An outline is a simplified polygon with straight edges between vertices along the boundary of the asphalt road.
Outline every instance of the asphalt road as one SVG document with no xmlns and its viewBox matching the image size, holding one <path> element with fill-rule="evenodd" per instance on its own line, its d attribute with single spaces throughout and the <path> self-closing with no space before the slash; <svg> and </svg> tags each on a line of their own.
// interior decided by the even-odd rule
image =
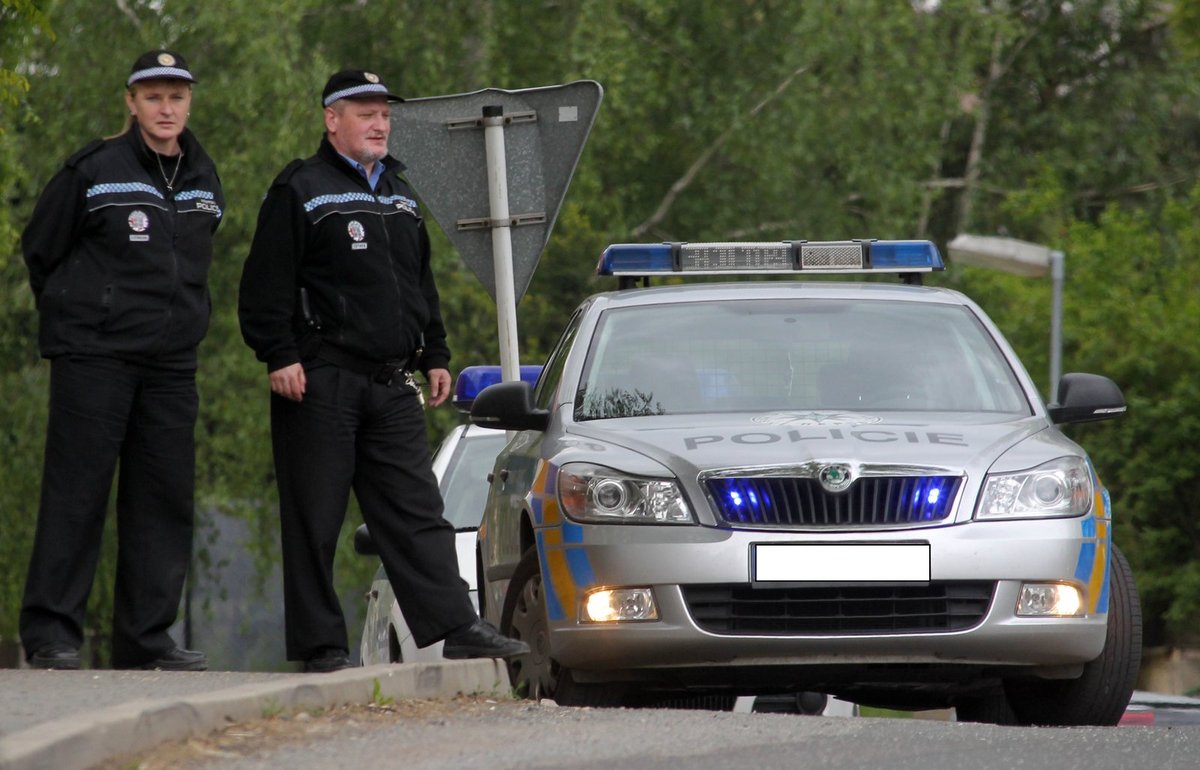
<svg viewBox="0 0 1200 770">
<path fill-rule="evenodd" d="M 1048 729 L 1003 727 L 910 719 L 810 717 L 666 710 L 578 709 L 511 701 L 474 701 L 453 709 L 430 707 L 427 714 L 406 709 L 389 717 L 373 714 L 327 715 L 308 718 L 283 741 L 261 722 L 237 725 L 221 736 L 187 746 L 191 754 L 151 754 L 142 767 L 196 770 L 255 770 L 286 767 L 290 770 L 324 770 L 331 767 L 403 767 L 409 770 L 456 768 L 621 768 L 625 770 L 679 767 L 700 770 L 744 770 L 748 768 L 887 768 L 897 770 L 1052 768 L 1095 770 L 1139 768 L 1194 770 L 1200 763 L 1200 726 Z"/>
<path fill-rule="evenodd" d="M 229 672 L 204 673 L 0 670 L 0 768 L 38 768 L 129 767 L 129 756 L 143 752 L 147 770 L 232 770 L 286 767 L 293 770 L 339 767 L 471 768 L 608 767 L 770 768 L 881 767 L 932 770 L 939 768 L 1200 768 L 1200 700 L 1138 693 L 1128 726 L 1112 728 L 1015 728 L 910 719 L 812 717 L 751 713 L 565 708 L 510 699 L 504 668 L 490 660 L 370 667 L 323 675 Z M 472 697 L 451 697 L 460 692 L 479 693 Z"/>
</svg>

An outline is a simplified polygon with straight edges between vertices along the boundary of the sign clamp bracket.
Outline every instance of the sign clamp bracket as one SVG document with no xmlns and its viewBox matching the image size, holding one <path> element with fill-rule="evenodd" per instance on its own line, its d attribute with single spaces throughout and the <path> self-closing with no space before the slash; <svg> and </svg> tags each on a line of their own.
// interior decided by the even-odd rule
<svg viewBox="0 0 1200 770">
<path fill-rule="evenodd" d="M 445 120 L 446 129 L 452 131 L 484 128 L 485 124 L 483 117 L 465 117 Z M 505 114 L 501 116 L 503 126 L 517 124 L 537 122 L 537 111 L 522 111 Z"/>
<path fill-rule="evenodd" d="M 507 219 L 499 220 L 488 217 L 472 218 L 467 218 L 456 220 L 457 230 L 462 231 L 483 229 L 499 227 L 515 227 L 527 225 L 544 224 L 547 220 L 545 212 L 529 213 L 512 215 Z"/>
</svg>

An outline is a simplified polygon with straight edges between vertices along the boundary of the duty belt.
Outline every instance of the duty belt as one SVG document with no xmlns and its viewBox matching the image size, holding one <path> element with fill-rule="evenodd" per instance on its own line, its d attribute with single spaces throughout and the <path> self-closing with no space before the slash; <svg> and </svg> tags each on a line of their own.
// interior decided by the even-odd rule
<svg viewBox="0 0 1200 770">
<path fill-rule="evenodd" d="M 390 387 L 409 387 L 419 394 L 420 390 L 415 381 L 415 363 L 424 351 L 419 347 L 407 361 L 394 360 L 379 362 L 355 356 L 325 341 L 320 341 L 316 356 L 332 364 L 369 377 L 375 382 Z"/>
</svg>

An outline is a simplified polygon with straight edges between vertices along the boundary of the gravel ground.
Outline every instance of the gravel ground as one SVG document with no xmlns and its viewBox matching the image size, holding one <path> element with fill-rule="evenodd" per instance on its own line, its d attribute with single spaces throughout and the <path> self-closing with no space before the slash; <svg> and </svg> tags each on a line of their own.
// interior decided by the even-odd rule
<svg viewBox="0 0 1200 770">
<path fill-rule="evenodd" d="M 531 710 L 550 708 L 527 701 L 498 700 L 479 696 L 460 696 L 455 698 L 431 700 L 412 699 L 368 705 L 347 705 L 329 709 L 278 715 L 261 720 L 233 725 L 204 737 L 163 744 L 150 751 L 134 756 L 117 757 L 97 766 L 96 770 L 204 770 L 239 760 L 253 764 L 261 762 L 270 767 L 270 754 L 284 747 L 296 751 L 334 735 L 348 740 L 376 729 L 405 721 L 437 724 L 451 718 L 481 716 L 501 712 L 512 715 Z"/>
</svg>

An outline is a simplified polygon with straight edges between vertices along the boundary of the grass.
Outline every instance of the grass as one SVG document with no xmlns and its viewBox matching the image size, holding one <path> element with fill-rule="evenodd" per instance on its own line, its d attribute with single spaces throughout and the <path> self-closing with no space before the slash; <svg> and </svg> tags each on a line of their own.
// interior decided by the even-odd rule
<svg viewBox="0 0 1200 770">
<path fill-rule="evenodd" d="M 284 712 L 284 707 L 277 699 L 272 697 L 267 699 L 262 707 L 261 712 L 262 717 L 266 719 L 272 718 L 278 716 Z"/>
<path fill-rule="evenodd" d="M 902 719 L 912 718 L 912 712 L 877 708 L 866 706 L 859 706 L 859 716 L 864 717 L 895 718 L 904 718 Z"/>
<path fill-rule="evenodd" d="M 373 680 L 372 704 L 380 708 L 394 705 L 395 701 L 393 697 L 383 695 L 380 680 L 377 678 Z"/>
</svg>

